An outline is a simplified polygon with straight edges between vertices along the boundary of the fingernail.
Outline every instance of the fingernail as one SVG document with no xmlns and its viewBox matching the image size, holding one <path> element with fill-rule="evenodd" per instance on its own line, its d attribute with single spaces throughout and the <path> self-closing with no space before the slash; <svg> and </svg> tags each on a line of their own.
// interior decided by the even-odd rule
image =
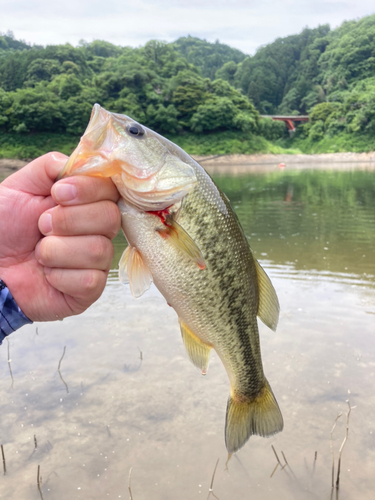
<svg viewBox="0 0 375 500">
<path fill-rule="evenodd" d="M 54 185 L 54 196 L 57 201 L 61 203 L 61 202 L 65 202 L 72 201 L 77 197 L 77 191 L 76 187 L 72 184 L 64 182 L 61 182 Z"/>
<path fill-rule="evenodd" d="M 43 268 L 44 272 L 45 275 L 49 275 L 51 272 L 51 268 L 49 267 L 45 267 Z"/>
<path fill-rule="evenodd" d="M 47 235 L 51 233 L 52 231 L 52 217 L 50 213 L 46 212 L 44 213 L 43 213 L 39 219 L 39 230 L 40 230 L 42 234 Z"/>
</svg>

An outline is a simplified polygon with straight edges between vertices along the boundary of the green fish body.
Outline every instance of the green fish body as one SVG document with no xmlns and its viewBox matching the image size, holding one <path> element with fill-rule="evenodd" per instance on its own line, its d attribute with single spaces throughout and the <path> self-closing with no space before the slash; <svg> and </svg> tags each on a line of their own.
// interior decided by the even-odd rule
<svg viewBox="0 0 375 500">
<path fill-rule="evenodd" d="M 201 166 L 173 143 L 122 115 L 113 115 L 100 108 L 100 113 L 106 117 L 107 130 L 111 119 L 118 120 L 112 128 L 129 141 L 126 132 L 132 124 L 142 132 L 141 136 L 131 137 L 132 131 L 127 134 L 136 147 L 134 152 L 127 144 L 127 154 L 119 158 L 119 153 L 106 155 L 101 166 L 97 159 L 100 149 L 89 143 L 76 149 L 62 175 L 82 174 L 111 176 L 122 197 L 119 203 L 122 219 L 122 228 L 129 244 L 120 262 L 120 281 L 129 283 L 134 296 L 139 297 L 153 282 L 178 315 L 184 344 L 191 360 L 203 373 L 207 372 L 211 348 L 215 350 L 223 363 L 229 377 L 231 389 L 228 401 L 225 431 L 226 445 L 230 454 L 240 449 L 251 435 L 270 436 L 284 429 L 282 415 L 263 371 L 257 321 L 257 316 L 274 331 L 278 323 L 279 305 L 275 291 L 267 275 L 253 256 L 247 240 L 229 201 Z M 140 171 L 138 162 L 128 160 L 130 150 L 130 158 L 144 155 L 152 165 L 165 165 L 158 170 L 158 180 L 151 182 L 149 172 Z M 135 181 L 130 167 L 134 162 L 138 169 Z M 147 157 L 147 148 L 159 149 L 156 154 Z M 90 123 L 86 133 L 90 133 Z"/>
</svg>

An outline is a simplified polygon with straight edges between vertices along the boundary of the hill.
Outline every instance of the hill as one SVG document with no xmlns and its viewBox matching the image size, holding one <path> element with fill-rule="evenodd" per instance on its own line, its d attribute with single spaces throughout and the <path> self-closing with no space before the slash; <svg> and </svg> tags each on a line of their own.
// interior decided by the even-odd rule
<svg viewBox="0 0 375 500">
<path fill-rule="evenodd" d="M 327 24 L 313 29 L 305 28 L 301 33 L 278 39 L 262 47 L 251 57 L 218 41 L 214 43 L 188 36 L 169 43 L 152 40 L 141 48 L 122 47 L 100 40 L 89 43 L 82 41 L 76 48 L 68 44 L 42 47 L 15 40 L 11 33 L 0 35 L 0 154 L 30 157 L 53 147 L 69 152 L 87 124 L 92 105 L 96 102 L 113 111 L 127 114 L 177 142 L 194 154 L 247 153 L 258 151 L 277 151 L 286 148 L 308 152 L 367 151 L 375 148 L 375 14 L 358 20 L 346 22 L 333 31 Z M 294 138 L 288 138 L 284 124 L 259 118 L 259 114 L 310 114 L 310 123 L 298 126 Z"/>
<path fill-rule="evenodd" d="M 171 44 L 153 40 L 141 48 L 119 47 L 104 41 L 97 40 L 91 43 L 82 42 L 77 48 L 68 44 L 43 47 L 28 47 L 21 50 L 5 50 L 0 53 L 0 143 L 3 156 L 14 151 L 17 156 L 29 157 L 56 145 L 65 152 L 70 152 L 72 144 L 86 127 L 93 105 L 96 101 L 106 108 L 119 113 L 124 113 L 165 135 L 173 136 L 173 140 L 188 146 L 190 152 L 204 154 L 211 151 L 227 153 L 234 152 L 267 151 L 270 147 L 266 140 L 283 136 L 284 125 L 267 120 L 259 121 L 259 114 L 250 100 L 220 77 L 212 80 L 202 75 L 206 71 L 216 70 L 221 60 L 223 64 L 234 54 L 239 59 L 243 57 L 240 52 L 218 43 L 213 44 L 195 39 L 188 38 Z M 203 57 L 201 66 L 197 67 L 183 56 L 186 51 L 189 58 Z M 61 136 L 65 137 L 66 147 L 62 146 Z M 192 133 L 195 139 L 187 140 Z"/>
<path fill-rule="evenodd" d="M 293 144 L 307 152 L 318 152 L 350 150 L 355 151 L 364 151 L 375 148 L 374 136 L 375 126 L 375 14 L 356 21 L 345 22 L 335 30 L 331 30 L 328 24 L 314 29 L 304 29 L 300 34 L 277 39 L 272 43 L 260 48 L 253 57 L 248 57 L 238 64 L 226 63 L 215 75 L 226 80 L 237 88 L 253 102 L 257 110 L 263 114 L 310 114 L 311 119 L 309 123 L 298 127 L 296 136 L 293 140 Z M 282 144 L 292 144 L 289 140 Z"/>
</svg>

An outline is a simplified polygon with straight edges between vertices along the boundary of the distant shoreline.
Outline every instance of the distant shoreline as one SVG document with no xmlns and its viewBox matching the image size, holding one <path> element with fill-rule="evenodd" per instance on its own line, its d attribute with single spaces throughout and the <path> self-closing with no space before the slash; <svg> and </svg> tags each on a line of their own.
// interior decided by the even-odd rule
<svg viewBox="0 0 375 500">
<path fill-rule="evenodd" d="M 191 155 L 199 162 L 201 162 L 205 165 L 213 164 L 222 165 L 226 165 L 231 164 L 235 165 L 276 164 L 283 163 L 287 164 L 310 163 L 369 163 L 375 162 L 375 150 L 374 152 L 362 153 L 345 152 L 341 153 L 306 154 L 253 154 L 249 155 L 241 154 L 213 156 L 207 156 Z"/>
<path fill-rule="evenodd" d="M 310 155 L 306 154 L 297 154 L 293 155 L 285 154 L 255 154 L 247 155 L 241 154 L 213 156 L 205 156 L 193 155 L 194 159 L 201 163 L 210 173 L 223 172 L 227 172 L 232 169 L 236 171 L 240 170 L 247 171 L 253 170 L 252 167 L 258 167 L 254 170 L 260 171 L 262 166 L 278 166 L 284 163 L 286 167 L 291 166 L 295 167 L 302 164 L 306 165 L 324 166 L 338 164 L 349 164 L 353 163 L 366 165 L 375 167 L 375 152 L 363 153 L 357 153 L 345 152 L 343 153 L 334 153 L 314 154 Z M 12 159 L 0 158 L 0 174 L 5 175 L 9 175 L 26 165 L 29 161 L 17 159 Z"/>
</svg>

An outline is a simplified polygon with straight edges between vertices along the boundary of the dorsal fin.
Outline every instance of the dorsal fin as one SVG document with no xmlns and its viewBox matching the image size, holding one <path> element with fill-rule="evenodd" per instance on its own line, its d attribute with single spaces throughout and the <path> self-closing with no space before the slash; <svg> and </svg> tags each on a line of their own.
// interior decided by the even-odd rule
<svg viewBox="0 0 375 500">
<path fill-rule="evenodd" d="M 259 299 L 257 315 L 266 326 L 275 331 L 278 323 L 280 307 L 276 292 L 268 276 L 257 260 L 254 258 L 257 273 L 259 292 Z"/>
</svg>

